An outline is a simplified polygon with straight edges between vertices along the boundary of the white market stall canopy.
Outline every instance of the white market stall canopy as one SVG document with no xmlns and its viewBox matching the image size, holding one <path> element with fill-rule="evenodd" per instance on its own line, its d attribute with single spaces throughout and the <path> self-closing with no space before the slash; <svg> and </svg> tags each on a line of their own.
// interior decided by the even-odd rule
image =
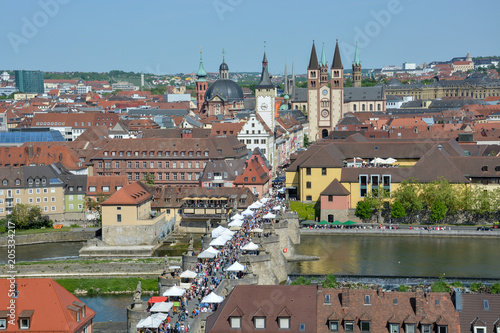
<svg viewBox="0 0 500 333">
<path fill-rule="evenodd" d="M 266 219 L 272 219 L 276 218 L 276 215 L 272 213 L 268 213 L 264 215 L 263 218 Z"/>
<path fill-rule="evenodd" d="M 211 253 L 212 253 L 217 255 L 219 252 L 219 251 L 211 246 L 204 251 L 205 253 L 205 251 Z"/>
<path fill-rule="evenodd" d="M 231 217 L 231 220 L 238 219 L 243 219 L 244 217 L 244 216 L 239 214 L 238 212 L 237 214 Z"/>
<path fill-rule="evenodd" d="M 220 236 L 224 237 L 228 239 L 230 239 L 234 236 L 235 232 L 228 229 L 226 229 Z"/>
<path fill-rule="evenodd" d="M 270 199 L 266 198 L 263 198 L 259 201 L 264 204 Z"/>
<path fill-rule="evenodd" d="M 206 251 L 201 252 L 197 257 L 197 258 L 202 259 L 213 259 L 217 257 L 217 254 L 213 253 L 214 252 L 209 252 L 205 250 Z"/>
<path fill-rule="evenodd" d="M 247 209 L 241 213 L 243 214 L 241 215 L 246 216 L 251 216 L 255 213 L 250 209 Z"/>
<path fill-rule="evenodd" d="M 244 271 L 246 267 L 241 264 L 240 263 L 236 261 L 236 262 L 232 264 L 232 265 L 227 268 L 227 271 L 234 271 L 232 272 Z"/>
<path fill-rule="evenodd" d="M 146 318 L 139 321 L 139 322 L 136 326 L 136 328 L 152 328 L 156 329 L 157 328 L 162 324 L 163 320 L 157 317 L 151 316 L 150 316 Z"/>
<path fill-rule="evenodd" d="M 185 278 L 192 279 L 197 277 L 197 273 L 194 272 L 190 270 L 187 270 L 185 271 L 180 274 L 180 278 Z"/>
<path fill-rule="evenodd" d="M 224 231 L 228 230 L 227 228 L 220 226 L 219 226 L 213 230 L 212 231 L 212 237 L 215 238 L 221 235 Z"/>
<path fill-rule="evenodd" d="M 256 244 L 252 242 L 251 242 L 247 244 L 241 248 L 242 250 L 253 251 L 258 249 L 259 245 Z"/>
<path fill-rule="evenodd" d="M 166 313 L 170 311 L 174 304 L 175 303 L 169 302 L 160 302 L 156 303 L 151 307 L 150 312 L 161 312 Z"/>
<path fill-rule="evenodd" d="M 202 299 L 201 303 L 220 303 L 223 301 L 223 297 L 218 295 L 213 292 L 211 293 Z"/>
<path fill-rule="evenodd" d="M 220 236 L 215 239 L 211 241 L 209 245 L 212 246 L 224 246 L 227 242 L 228 240 L 221 236 Z"/>
<path fill-rule="evenodd" d="M 234 220 L 227 225 L 230 227 L 236 226 L 241 227 L 244 221 L 242 220 L 236 219 Z"/>
<path fill-rule="evenodd" d="M 281 206 L 277 205 L 278 206 L 274 206 L 273 209 L 273 210 L 278 211 L 281 209 Z"/>
<path fill-rule="evenodd" d="M 255 228 L 252 230 L 250 231 L 253 232 L 262 233 L 263 231 L 263 229 L 259 228 Z"/>
<path fill-rule="evenodd" d="M 247 208 L 250 209 L 257 209 L 263 206 L 262 205 L 260 202 L 257 201 L 253 203 Z"/>
<path fill-rule="evenodd" d="M 163 296 L 170 297 L 179 297 L 183 295 L 187 291 L 183 289 L 176 286 L 173 286 L 165 291 L 163 294 Z"/>
</svg>

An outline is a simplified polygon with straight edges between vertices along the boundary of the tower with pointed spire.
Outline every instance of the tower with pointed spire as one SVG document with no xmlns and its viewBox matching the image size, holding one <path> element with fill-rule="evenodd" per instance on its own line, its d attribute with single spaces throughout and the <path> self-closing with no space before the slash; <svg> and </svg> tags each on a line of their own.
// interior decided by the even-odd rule
<svg viewBox="0 0 500 333">
<path fill-rule="evenodd" d="M 287 63 L 285 61 L 284 78 L 284 89 L 283 93 L 284 95 L 288 95 L 289 94 L 288 83 L 287 67 Z"/>
<path fill-rule="evenodd" d="M 353 87 L 361 87 L 361 63 L 359 59 L 359 55 L 358 44 L 356 41 L 355 55 L 354 53 L 354 60 L 352 64 L 352 69 Z"/>
<path fill-rule="evenodd" d="M 324 43 L 323 43 L 321 56 L 321 60 L 319 64 L 320 70 L 320 83 L 321 85 L 326 84 L 328 84 L 328 64 L 326 59 L 325 48 Z"/>
<path fill-rule="evenodd" d="M 275 123 L 274 113 L 275 107 L 275 99 L 277 95 L 277 91 L 274 85 L 271 80 L 271 77 L 268 70 L 268 64 L 267 57 L 265 49 L 262 64 L 262 68 L 261 79 L 259 83 L 255 88 L 256 104 L 256 111 L 262 118 L 266 124 L 269 128 L 274 129 Z"/>
<path fill-rule="evenodd" d="M 222 52 L 223 55 L 223 59 L 221 64 L 219 68 L 219 79 L 223 79 L 225 80 L 229 79 L 229 71 L 228 66 L 225 62 L 225 52 L 224 48 Z"/>
<path fill-rule="evenodd" d="M 323 44 L 320 61 L 318 62 L 314 40 L 313 43 L 309 64 L 307 71 L 308 87 L 307 111 L 309 120 L 309 141 L 317 141 L 327 136 L 334 128 L 341 117 L 343 104 L 343 69 L 339 51 L 338 42 L 337 43 L 330 73 L 330 82 L 328 78 L 328 64 L 326 60 L 326 52 Z"/>
<path fill-rule="evenodd" d="M 202 53 L 201 47 L 200 49 L 200 62 L 198 70 L 196 74 L 197 78 L 196 85 L 196 90 L 197 110 L 199 114 L 202 110 L 204 105 L 205 98 L 205 94 L 208 87 L 208 83 L 206 79 L 207 75 L 207 73 L 203 66 Z"/>
</svg>

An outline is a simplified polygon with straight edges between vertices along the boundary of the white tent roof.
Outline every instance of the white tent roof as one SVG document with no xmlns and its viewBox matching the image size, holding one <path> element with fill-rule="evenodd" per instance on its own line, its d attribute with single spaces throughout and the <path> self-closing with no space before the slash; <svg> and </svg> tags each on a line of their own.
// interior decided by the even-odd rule
<svg viewBox="0 0 500 333">
<path fill-rule="evenodd" d="M 269 199 L 267 198 L 263 198 L 259 201 L 262 203 L 266 203 Z"/>
<path fill-rule="evenodd" d="M 247 209 L 241 213 L 243 214 L 241 215 L 246 216 L 253 215 L 254 213 L 251 209 Z"/>
<path fill-rule="evenodd" d="M 211 292 L 211 293 L 202 299 L 201 303 L 220 303 L 223 301 L 223 297 L 218 295 L 213 292 Z"/>
<path fill-rule="evenodd" d="M 263 229 L 259 228 L 254 228 L 254 229 L 250 231 L 252 232 L 256 232 L 260 233 L 263 232 Z"/>
<path fill-rule="evenodd" d="M 164 321 L 159 318 L 151 316 L 141 320 L 136 326 L 136 328 L 158 328 L 162 323 Z"/>
<path fill-rule="evenodd" d="M 268 219 L 272 219 L 276 218 L 276 215 L 272 213 L 268 213 L 264 215 L 263 218 Z"/>
<path fill-rule="evenodd" d="M 197 273 L 194 272 L 190 270 L 187 270 L 185 271 L 180 274 L 180 278 L 190 278 L 192 279 L 197 277 Z"/>
<path fill-rule="evenodd" d="M 250 209 L 257 209 L 263 206 L 262 205 L 260 202 L 257 201 L 253 203 L 247 208 Z"/>
<path fill-rule="evenodd" d="M 258 249 L 259 245 L 256 244 L 252 242 L 251 242 L 247 244 L 240 249 L 244 250 L 248 250 L 252 251 Z"/>
<path fill-rule="evenodd" d="M 157 303 L 156 303 L 151 307 L 150 312 L 169 312 L 173 306 L 175 304 L 171 302 L 159 302 Z"/>
<path fill-rule="evenodd" d="M 225 238 L 230 239 L 234 236 L 235 232 L 228 229 L 226 229 L 220 236 L 227 237 Z"/>
<path fill-rule="evenodd" d="M 163 296 L 175 296 L 179 297 L 183 295 L 187 291 L 183 289 L 176 286 L 174 286 L 166 290 L 163 294 Z"/>
<path fill-rule="evenodd" d="M 277 205 L 278 206 L 274 206 L 273 209 L 274 210 L 280 210 L 281 208 L 281 206 Z"/>
<path fill-rule="evenodd" d="M 244 216 L 238 213 L 230 218 L 232 219 L 230 220 L 239 219 L 243 219 L 244 217 Z"/>
<path fill-rule="evenodd" d="M 236 219 L 234 220 L 228 224 L 229 227 L 236 226 L 237 226 L 241 227 L 244 221 L 242 220 Z"/>
<path fill-rule="evenodd" d="M 205 253 L 205 251 L 208 252 L 213 253 L 217 255 L 217 254 L 220 252 L 211 246 L 204 251 Z"/>
<path fill-rule="evenodd" d="M 217 255 L 217 254 L 204 250 L 206 251 L 201 252 L 197 257 L 197 258 L 204 259 L 212 259 L 216 257 Z"/>
<path fill-rule="evenodd" d="M 236 262 L 232 264 L 232 265 L 227 268 L 227 271 L 243 271 L 245 270 L 245 266 L 236 261 Z"/>
<path fill-rule="evenodd" d="M 227 228 L 220 226 L 219 226 L 213 230 L 212 231 L 212 237 L 216 238 L 217 237 L 221 235 L 225 230 L 229 230 Z"/>
<path fill-rule="evenodd" d="M 212 246 L 224 246 L 227 242 L 228 240 L 225 238 L 221 236 L 220 236 L 215 239 L 211 241 L 209 245 Z"/>
</svg>

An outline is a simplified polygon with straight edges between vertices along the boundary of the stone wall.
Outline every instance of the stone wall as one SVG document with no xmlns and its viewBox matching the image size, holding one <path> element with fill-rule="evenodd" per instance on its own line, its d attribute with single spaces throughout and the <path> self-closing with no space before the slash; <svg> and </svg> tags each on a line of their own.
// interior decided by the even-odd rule
<svg viewBox="0 0 500 333">
<path fill-rule="evenodd" d="M 102 238 L 105 244 L 111 246 L 138 245 L 151 245 L 160 234 L 166 221 L 162 218 L 155 223 L 150 225 L 126 225 L 120 226 L 110 225 L 102 227 Z"/>
<path fill-rule="evenodd" d="M 26 234 L 16 235 L 16 245 L 24 245 L 45 243 L 64 242 L 72 242 L 85 241 L 93 238 L 96 236 L 96 232 L 99 228 L 75 228 L 68 231 L 55 231 L 44 233 L 30 234 Z M 6 247 L 8 242 L 7 236 L 2 236 L 0 239 L 0 247 Z"/>
</svg>

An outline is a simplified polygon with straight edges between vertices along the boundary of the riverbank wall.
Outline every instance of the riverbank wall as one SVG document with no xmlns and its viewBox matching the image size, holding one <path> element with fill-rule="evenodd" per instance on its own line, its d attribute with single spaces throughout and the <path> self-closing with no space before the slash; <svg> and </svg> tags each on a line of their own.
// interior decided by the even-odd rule
<svg viewBox="0 0 500 333">
<path fill-rule="evenodd" d="M 65 278 L 102 278 L 125 277 L 134 277 L 155 278 L 163 272 L 164 268 L 164 262 L 162 258 L 149 258 L 146 260 L 139 259 L 135 260 L 108 260 L 80 260 L 56 262 L 53 261 L 45 263 L 41 262 L 21 264 L 15 265 L 16 277 L 21 278 L 52 278 L 56 279 Z M 0 278 L 5 278 L 9 277 L 8 271 L 12 271 L 6 265 L 0 266 Z"/>
<path fill-rule="evenodd" d="M 411 229 L 364 229 L 360 228 L 348 229 L 316 229 L 300 228 L 300 235 L 358 235 L 381 236 L 405 236 L 416 237 L 420 236 L 425 237 L 464 237 L 471 238 L 469 237 L 488 238 L 500 238 L 500 230 L 487 231 L 465 230 L 434 230 L 426 231 L 428 230 Z"/>
<path fill-rule="evenodd" d="M 25 234 L 15 234 L 15 242 L 16 246 L 23 245 L 29 245 L 45 243 L 70 242 L 75 242 L 86 241 L 95 237 L 97 232 L 101 228 L 91 227 L 85 228 L 73 228 L 67 231 L 55 231 L 43 233 Z M 5 235 L 0 237 L 0 248 L 8 246 L 8 237 L 6 233 Z"/>
</svg>

